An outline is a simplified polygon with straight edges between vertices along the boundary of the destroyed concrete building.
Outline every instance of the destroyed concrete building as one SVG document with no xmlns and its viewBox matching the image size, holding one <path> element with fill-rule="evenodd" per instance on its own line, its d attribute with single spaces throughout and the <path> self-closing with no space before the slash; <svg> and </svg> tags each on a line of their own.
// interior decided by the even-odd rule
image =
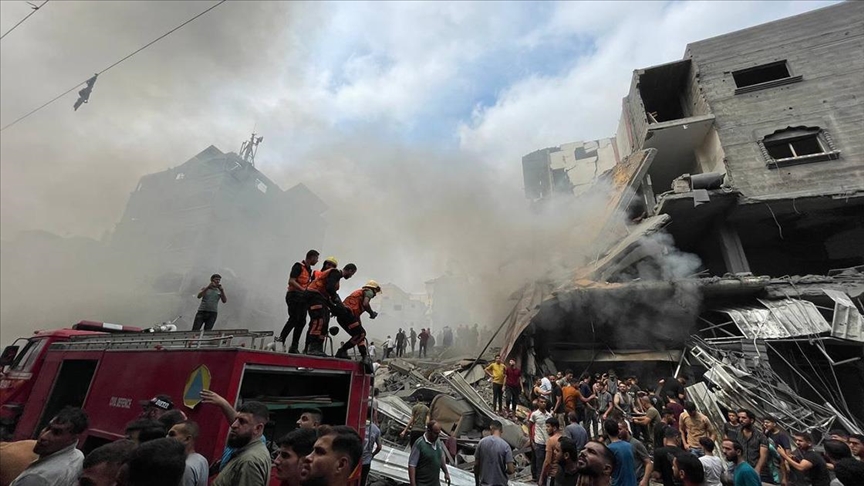
<svg viewBox="0 0 864 486">
<path fill-rule="evenodd" d="M 569 368 L 616 371 L 654 379 L 680 371 L 713 384 L 705 391 L 712 408 L 743 406 L 778 415 L 785 426 L 823 431 L 832 424 L 858 431 L 864 423 L 864 318 L 864 91 L 864 23 L 864 3 L 848 2 L 687 45 L 684 59 L 635 71 L 624 101 L 612 152 L 587 154 L 582 143 L 537 151 L 522 158 L 527 198 L 539 206 L 575 190 L 567 171 L 570 167 L 614 166 L 590 179 L 607 200 L 601 241 L 611 241 L 565 281 L 532 283 L 513 295 L 513 314 L 502 330 L 504 351 L 531 371 Z"/>
<path fill-rule="evenodd" d="M 278 327 L 285 319 L 284 290 L 291 265 L 311 248 L 321 248 L 327 224 L 321 214 L 327 209 L 326 204 L 301 183 L 284 191 L 246 159 L 210 146 L 181 165 L 143 177 L 131 194 L 124 213 L 111 238 L 110 249 L 118 256 L 136 256 L 124 259 L 124 273 L 136 276 L 130 290 L 141 296 L 137 301 L 140 318 L 156 322 L 183 314 L 185 324 L 190 325 L 198 304 L 193 295 L 209 281 L 210 274 L 221 273 L 231 305 L 221 306 L 219 319 L 222 327 L 251 322 Z"/>
</svg>

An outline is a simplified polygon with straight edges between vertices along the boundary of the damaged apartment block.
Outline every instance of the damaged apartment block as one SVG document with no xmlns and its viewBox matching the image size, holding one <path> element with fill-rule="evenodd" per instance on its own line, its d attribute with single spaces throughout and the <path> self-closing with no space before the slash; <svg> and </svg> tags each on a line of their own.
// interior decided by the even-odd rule
<svg viewBox="0 0 864 486">
<path fill-rule="evenodd" d="M 603 229 L 595 236 L 597 257 L 573 271 L 570 280 L 532 283 L 513 295 L 513 317 L 504 325 L 502 352 L 521 361 L 522 368 L 534 373 L 567 368 L 617 371 L 647 379 L 683 373 L 706 383 L 691 387 L 692 394 L 720 421 L 726 409 L 744 407 L 778 416 L 786 427 L 824 432 L 833 425 L 859 432 L 864 424 L 864 303 L 864 48 L 864 2 L 848 2 L 687 45 L 684 59 L 634 71 L 614 138 L 573 143 L 534 152 L 522 158 L 526 195 L 538 210 L 558 210 L 551 199 L 602 194 L 608 201 Z"/>
</svg>

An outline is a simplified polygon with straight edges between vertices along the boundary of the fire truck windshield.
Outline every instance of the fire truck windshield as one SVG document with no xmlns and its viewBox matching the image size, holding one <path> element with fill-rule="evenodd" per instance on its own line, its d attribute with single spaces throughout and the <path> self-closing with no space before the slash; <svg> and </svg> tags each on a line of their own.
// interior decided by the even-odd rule
<svg viewBox="0 0 864 486">
<path fill-rule="evenodd" d="M 27 344 L 22 351 L 21 350 L 10 368 L 10 371 L 23 372 L 29 372 L 32 368 L 36 360 L 47 341 L 47 338 L 34 338 L 29 340 Z"/>
</svg>

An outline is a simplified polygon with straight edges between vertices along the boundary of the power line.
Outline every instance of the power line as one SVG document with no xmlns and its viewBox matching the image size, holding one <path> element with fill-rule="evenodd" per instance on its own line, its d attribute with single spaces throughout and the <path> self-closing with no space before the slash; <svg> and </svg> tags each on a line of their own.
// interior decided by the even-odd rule
<svg viewBox="0 0 864 486">
<path fill-rule="evenodd" d="M 171 34 L 200 17 L 222 4 L 228 0 L 220 0 L 220 1 L 174 28 L 126 56 L 100 71 L 96 73 L 97 76 L 106 72 L 140 52 Z M 86 83 L 86 81 L 82 81 L 66 91 L 40 106 L 34 109 L 10 123 L 0 128 L 1 132 L 34 114 L 44 108 L 48 106 L 76 89 Z"/>
<path fill-rule="evenodd" d="M 0 35 L 0 40 L 11 32 L 25 21 L 37 11 L 46 4 L 47 4 L 49 0 L 45 0 L 41 5 L 37 6 L 31 4 L 32 11 L 26 16 L 13 26 L 6 32 Z"/>
</svg>

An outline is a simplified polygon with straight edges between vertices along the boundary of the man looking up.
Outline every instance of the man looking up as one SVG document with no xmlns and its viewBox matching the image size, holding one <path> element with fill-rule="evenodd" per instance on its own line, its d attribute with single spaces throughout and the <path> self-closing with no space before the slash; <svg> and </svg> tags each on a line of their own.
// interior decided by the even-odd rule
<svg viewBox="0 0 864 486">
<path fill-rule="evenodd" d="M 357 266 L 350 262 L 341 271 L 335 268 L 324 270 L 321 275 L 309 284 L 304 295 L 307 301 L 310 323 L 306 341 L 307 349 L 307 354 L 315 356 L 327 356 L 324 352 L 324 343 L 326 338 L 330 316 L 330 311 L 341 302 L 338 293 L 341 279 L 350 279 L 357 271 Z"/>
<path fill-rule="evenodd" d="M 280 486 L 300 486 L 301 482 L 301 474 L 303 461 L 306 456 L 312 453 L 313 447 L 317 439 L 317 432 L 313 429 L 302 428 L 291 431 L 276 442 L 280 448 L 274 461 L 274 469 L 276 477 L 280 482 Z"/>
<path fill-rule="evenodd" d="M 344 426 L 323 426 L 319 429 L 318 436 L 311 453 L 304 458 L 301 473 L 301 486 L 347 486 L 351 475 L 359 463 L 362 453 L 362 443 L 359 435 L 352 427 Z"/>
<path fill-rule="evenodd" d="M 515 472 L 515 464 L 511 449 L 508 443 L 501 438 L 502 423 L 494 419 L 490 426 L 491 435 L 480 440 L 476 450 L 474 472 L 476 486 L 506 486 L 508 482 L 508 476 Z"/>
<path fill-rule="evenodd" d="M 269 419 L 269 411 L 263 403 L 255 401 L 248 401 L 238 409 L 235 419 L 231 424 L 227 442 L 228 446 L 234 449 L 233 453 L 227 462 L 223 462 L 223 468 L 213 484 L 215 486 L 267 486 L 271 464 L 270 455 L 266 446 L 261 440 L 264 428 Z"/>
<path fill-rule="evenodd" d="M 184 445 L 186 457 L 185 461 L 186 465 L 183 480 L 183 486 L 207 486 L 209 474 L 209 464 L 206 458 L 195 451 L 195 447 L 200 431 L 199 426 L 194 421 L 184 421 L 173 426 L 168 433 L 168 437 L 177 440 Z"/>
<path fill-rule="evenodd" d="M 446 483 L 450 485 L 450 477 L 445 458 L 444 447 L 439 438 L 441 430 L 439 424 L 433 420 L 426 423 L 426 431 L 421 438 L 414 443 L 409 458 L 408 467 L 410 486 L 440 486 L 440 471 L 444 472 Z"/>
<path fill-rule="evenodd" d="M 322 424 L 323 415 L 320 409 L 316 408 L 305 408 L 302 412 L 296 423 L 299 428 L 315 430 L 318 426 Z"/>
<path fill-rule="evenodd" d="M 636 486 L 635 465 L 634 455 L 632 446 L 628 443 L 620 439 L 620 428 L 617 420 L 613 419 L 607 419 L 604 423 L 604 430 L 610 439 L 609 450 L 614 453 L 616 466 L 613 471 L 612 482 L 613 486 Z"/>
<path fill-rule="evenodd" d="M 580 486 L 610 486 L 613 471 L 618 467 L 614 453 L 606 446 L 599 442 L 594 441 L 590 441 L 580 453 L 576 466 L 576 473 L 588 479 L 584 482 L 580 482 Z"/>
<path fill-rule="evenodd" d="M 749 410 L 743 409 L 738 410 L 738 418 L 741 428 L 737 441 L 741 444 L 745 459 L 753 468 L 757 474 L 761 474 L 762 469 L 766 466 L 768 455 L 768 440 L 759 430 L 755 425 L 755 414 Z"/>
<path fill-rule="evenodd" d="M 352 337 L 336 352 L 335 358 L 350 359 L 348 351 L 356 345 L 360 353 L 361 359 L 371 367 L 371 360 L 367 358 L 366 337 L 366 331 L 361 322 L 361 317 L 364 312 L 369 314 L 370 319 L 375 319 L 378 314 L 371 307 L 371 300 L 381 292 L 381 286 L 374 280 L 369 280 L 362 288 L 354 291 L 343 302 L 344 306 L 337 316 L 337 323 Z"/>
<path fill-rule="evenodd" d="M 194 319 L 192 331 L 197 331 L 201 329 L 203 325 L 205 331 L 213 328 L 217 318 L 219 302 L 227 303 L 227 297 L 221 283 L 221 276 L 218 274 L 213 274 L 210 279 L 210 283 L 199 291 L 197 298 L 201 300 L 199 307 Z"/>
<path fill-rule="evenodd" d="M 276 341 L 282 343 L 284 351 L 285 342 L 289 333 L 293 330 L 292 339 L 288 353 L 299 354 L 298 345 L 306 322 L 306 311 L 304 295 L 306 288 L 312 280 L 312 268 L 317 264 L 319 257 L 319 252 L 313 249 L 307 252 L 305 258 L 292 266 L 289 276 L 287 290 L 285 298 L 288 312 L 288 319 Z"/>
<path fill-rule="evenodd" d="M 45 426 L 33 447 L 33 452 L 40 457 L 24 469 L 11 484 L 11 486 L 67 486 L 75 483 L 82 470 L 84 456 L 76 447 L 78 443 L 78 438 L 87 428 L 89 424 L 87 414 L 79 408 L 66 407 Z"/>
<path fill-rule="evenodd" d="M 725 439 L 722 444 L 723 453 L 726 460 L 734 464 L 734 486 L 761 486 L 761 482 L 759 476 L 749 463 L 745 460 L 743 448 L 741 443 L 729 439 Z"/>
<path fill-rule="evenodd" d="M 493 398 L 492 409 L 498 413 L 503 413 L 503 390 L 505 382 L 505 368 L 500 355 L 496 355 L 494 362 L 490 363 L 484 370 L 486 375 L 490 377 L 492 381 Z"/>
</svg>

